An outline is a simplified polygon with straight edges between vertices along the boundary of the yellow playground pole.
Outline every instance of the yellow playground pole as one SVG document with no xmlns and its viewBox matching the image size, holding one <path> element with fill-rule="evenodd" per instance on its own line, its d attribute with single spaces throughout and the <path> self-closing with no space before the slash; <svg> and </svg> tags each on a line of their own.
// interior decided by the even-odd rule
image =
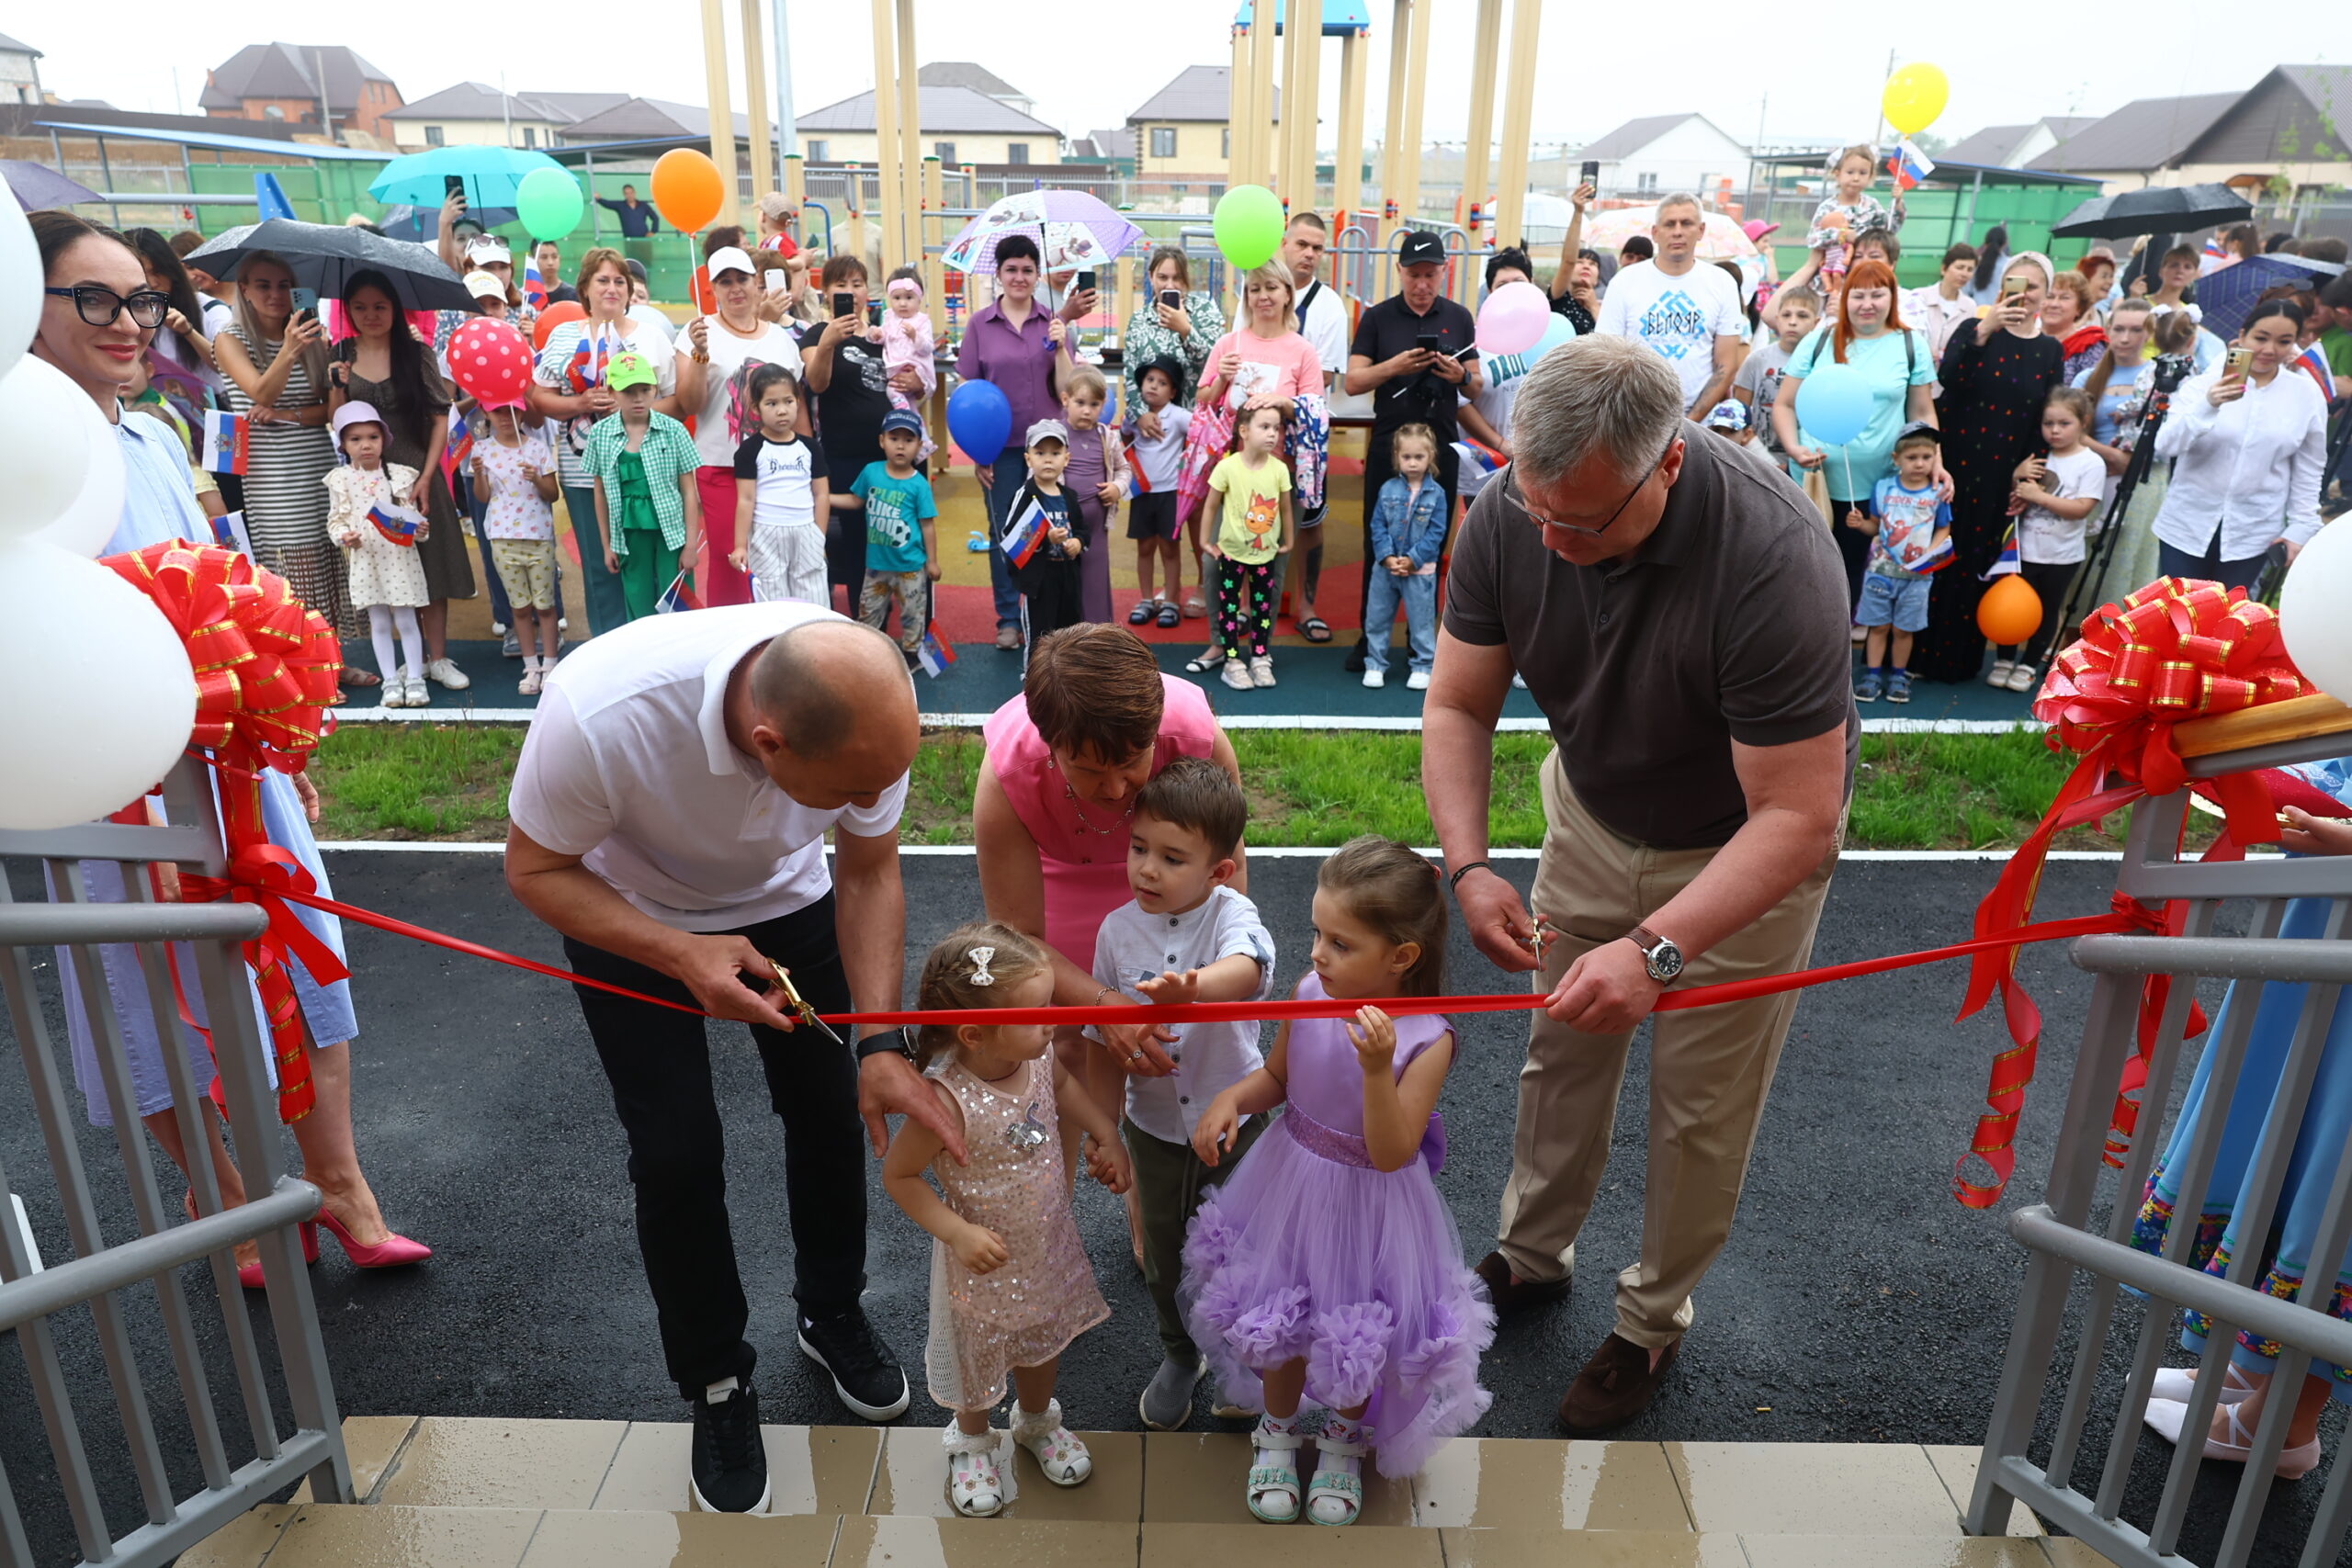
<svg viewBox="0 0 2352 1568">
<path fill-rule="evenodd" d="M 1419 214 L 1422 155 L 1422 131 L 1429 39 L 1435 16 L 1417 6 L 1409 51 L 1402 143 L 1406 171 L 1399 199 L 1402 217 L 1408 221 Z"/>
<path fill-rule="evenodd" d="M 1365 39 L 1362 30 L 1348 33 L 1341 41 L 1340 118 L 1336 136 L 1334 217 L 1330 231 L 1336 246 L 1340 231 L 1349 224 L 1361 203 L 1365 84 Z M 1337 276 L 1336 257 L 1332 266 Z"/>
<path fill-rule="evenodd" d="M 774 188 L 772 164 L 775 151 L 769 141 L 768 92 L 763 13 L 764 0 L 741 0 L 741 16 L 744 44 L 749 148 L 747 155 L 753 207 Z"/>
<path fill-rule="evenodd" d="M 919 89 L 919 54 L 917 47 L 913 0 L 896 0 L 898 40 L 900 147 L 898 173 L 901 186 L 901 208 L 909 238 L 909 250 L 902 259 L 905 264 L 921 265 L 924 238 L 919 216 L 923 211 L 922 130 Z"/>
<path fill-rule="evenodd" d="M 1298 106 L 1296 112 L 1285 118 L 1285 145 L 1288 151 L 1283 194 L 1292 212 L 1313 209 L 1317 205 L 1317 151 L 1320 87 L 1321 0 L 1287 0 L 1285 56 L 1291 100 Z"/>
<path fill-rule="evenodd" d="M 1247 183 L 1246 171 L 1249 167 L 1249 140 L 1257 118 L 1251 96 L 1254 66 L 1252 59 L 1253 30 L 1236 22 L 1231 30 L 1231 63 L 1228 81 L 1229 107 L 1227 131 L 1227 182 L 1228 186 Z"/>
<path fill-rule="evenodd" d="M 709 151 L 721 176 L 723 201 L 714 225 L 737 221 L 739 168 L 730 103 L 725 19 L 722 0 L 702 0 L 702 19 L 709 111 Z"/>
<path fill-rule="evenodd" d="M 877 277 L 893 266 L 905 249 L 900 204 L 900 186 L 897 175 L 899 96 L 896 88 L 899 65 L 895 41 L 895 19 L 892 0 L 872 0 L 871 15 L 876 87 L 875 107 L 880 240 Z"/>
<path fill-rule="evenodd" d="M 1247 183 L 1274 186 L 1276 130 L 1285 107 L 1280 101 L 1275 89 L 1273 71 L 1276 50 L 1272 7 L 1281 0 L 1252 0 L 1252 101 L 1257 110 Z"/>
<path fill-rule="evenodd" d="M 1399 199 L 1408 164 L 1403 153 L 1407 74 L 1411 37 L 1415 19 L 1413 0 L 1393 0 L 1385 129 L 1381 148 L 1380 184 L 1383 199 L 1383 223 L 1374 226 L 1373 238 L 1378 242 L 1404 213 Z"/>
<path fill-rule="evenodd" d="M 1503 135 L 1495 231 L 1498 244 L 1517 243 L 1523 236 L 1524 199 L 1528 182 L 1536 62 L 1542 8 L 1541 0 L 1514 0 L 1508 81 L 1504 108 Z"/>
</svg>

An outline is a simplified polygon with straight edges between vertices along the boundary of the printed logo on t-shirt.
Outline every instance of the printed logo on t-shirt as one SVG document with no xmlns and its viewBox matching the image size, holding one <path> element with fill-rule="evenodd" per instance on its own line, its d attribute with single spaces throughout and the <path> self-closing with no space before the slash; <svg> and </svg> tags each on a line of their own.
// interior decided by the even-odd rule
<svg viewBox="0 0 2352 1568">
<path fill-rule="evenodd" d="M 1252 536 L 1252 547 L 1263 548 L 1271 544 L 1272 536 L 1280 525 L 1280 505 L 1278 496 L 1255 493 L 1250 498 L 1245 518 L 1245 526 Z"/>
<path fill-rule="evenodd" d="M 912 497 L 909 491 L 893 486 L 869 486 L 864 501 L 869 544 L 891 549 L 904 548 L 912 537 L 915 525 Z"/>
<path fill-rule="evenodd" d="M 1682 359 L 1700 344 L 1709 344 L 1708 315 L 1703 306 L 1684 290 L 1677 288 L 1661 295 L 1643 313 L 1637 322 L 1641 335 L 1662 355 L 1671 359 Z"/>
</svg>

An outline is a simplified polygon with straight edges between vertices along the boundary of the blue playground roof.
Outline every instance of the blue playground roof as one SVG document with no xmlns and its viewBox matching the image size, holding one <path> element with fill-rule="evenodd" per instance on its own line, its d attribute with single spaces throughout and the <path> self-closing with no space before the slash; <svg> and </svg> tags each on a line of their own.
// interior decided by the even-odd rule
<svg viewBox="0 0 2352 1568">
<path fill-rule="evenodd" d="M 1352 0 L 1322 0 L 1321 34 L 1327 37 L 1341 37 L 1370 31 L 1369 8 Z M 1244 0 L 1236 15 L 1234 25 L 1246 28 L 1251 25 L 1254 6 L 1250 0 Z M 1282 0 L 1273 0 L 1276 35 L 1280 36 L 1283 30 L 1283 14 L 1286 8 Z"/>
<path fill-rule="evenodd" d="M 153 141 L 195 147 L 321 161 L 387 163 L 393 154 L 299 141 L 239 136 L 232 134 L 144 128 L 136 126 L 109 126 L 58 121 L 39 121 L 40 128 L 74 134 Z"/>
</svg>

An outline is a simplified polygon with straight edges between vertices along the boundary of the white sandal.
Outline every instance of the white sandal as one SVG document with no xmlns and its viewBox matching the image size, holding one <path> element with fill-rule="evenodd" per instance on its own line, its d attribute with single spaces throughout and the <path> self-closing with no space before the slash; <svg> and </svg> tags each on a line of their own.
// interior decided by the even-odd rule
<svg viewBox="0 0 2352 1568">
<path fill-rule="evenodd" d="M 1261 1521 L 1278 1524 L 1293 1522 L 1298 1516 L 1301 1486 L 1295 1454 L 1304 1440 L 1295 1430 L 1274 1426 L 1271 1418 L 1262 1417 L 1251 1437 L 1253 1455 L 1245 1495 L 1250 1513 Z"/>
<path fill-rule="evenodd" d="M 2159 1368 L 2152 1388 L 2152 1398 L 2186 1404 L 2193 1397 L 2198 1369 Z M 2255 1387 L 2233 1360 L 2225 1364 L 2226 1374 L 2218 1399 L 2219 1404 L 2231 1404 L 2244 1401 L 2256 1392 Z"/>
<path fill-rule="evenodd" d="M 2239 1404 L 2232 1404 L 2217 1407 L 2225 1419 L 2230 1438 L 2225 1441 L 2207 1435 L 2201 1450 L 2205 1458 L 2242 1463 L 2250 1460 L 2255 1433 L 2239 1419 Z M 2177 1446 L 2181 1439 L 2188 1406 L 2179 1402 L 2152 1399 L 2143 1418 L 2145 1425 Z M 2323 1455 L 2317 1437 L 2301 1446 L 2282 1448 L 2274 1471 L 2279 1478 L 2296 1481 L 2317 1467 Z"/>
<path fill-rule="evenodd" d="M 1059 1486 L 1076 1486 L 1091 1475 L 1091 1455 L 1083 1442 L 1062 1424 L 1062 1412 L 1057 1400 L 1051 1400 L 1043 1413 L 1031 1413 L 1015 1404 L 1014 1419 L 1010 1431 L 1012 1440 L 1030 1451 L 1047 1480 Z"/>
<path fill-rule="evenodd" d="M 997 1450 L 1002 1432 L 992 1428 L 978 1434 L 965 1434 L 951 1416 L 943 1435 L 943 1446 L 950 1462 L 947 1487 L 950 1502 L 959 1515 L 969 1517 L 994 1517 L 1004 1504 L 1004 1488 L 997 1460 Z"/>
<path fill-rule="evenodd" d="M 1318 1465 L 1306 1495 L 1307 1517 L 1313 1524 L 1339 1527 L 1353 1524 L 1362 1512 L 1363 1491 L 1359 1463 L 1370 1446 L 1366 1441 L 1345 1441 L 1333 1438 L 1328 1433 L 1317 1438 Z M 1345 1468 L 1334 1468 L 1329 1461 L 1335 1460 L 1346 1461 Z M 1369 1437 L 1369 1429 L 1356 1427 L 1361 1437 Z"/>
</svg>

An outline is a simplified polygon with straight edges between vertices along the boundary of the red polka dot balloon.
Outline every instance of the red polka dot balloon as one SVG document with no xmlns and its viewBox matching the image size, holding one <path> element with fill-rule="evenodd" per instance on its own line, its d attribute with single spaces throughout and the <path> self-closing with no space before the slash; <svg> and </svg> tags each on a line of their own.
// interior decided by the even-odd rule
<svg viewBox="0 0 2352 1568">
<path fill-rule="evenodd" d="M 447 354 L 451 370 L 459 387 L 485 408 L 522 405 L 532 377 L 533 355 L 523 334 L 509 322 L 479 316 L 462 324 L 452 337 Z"/>
</svg>

